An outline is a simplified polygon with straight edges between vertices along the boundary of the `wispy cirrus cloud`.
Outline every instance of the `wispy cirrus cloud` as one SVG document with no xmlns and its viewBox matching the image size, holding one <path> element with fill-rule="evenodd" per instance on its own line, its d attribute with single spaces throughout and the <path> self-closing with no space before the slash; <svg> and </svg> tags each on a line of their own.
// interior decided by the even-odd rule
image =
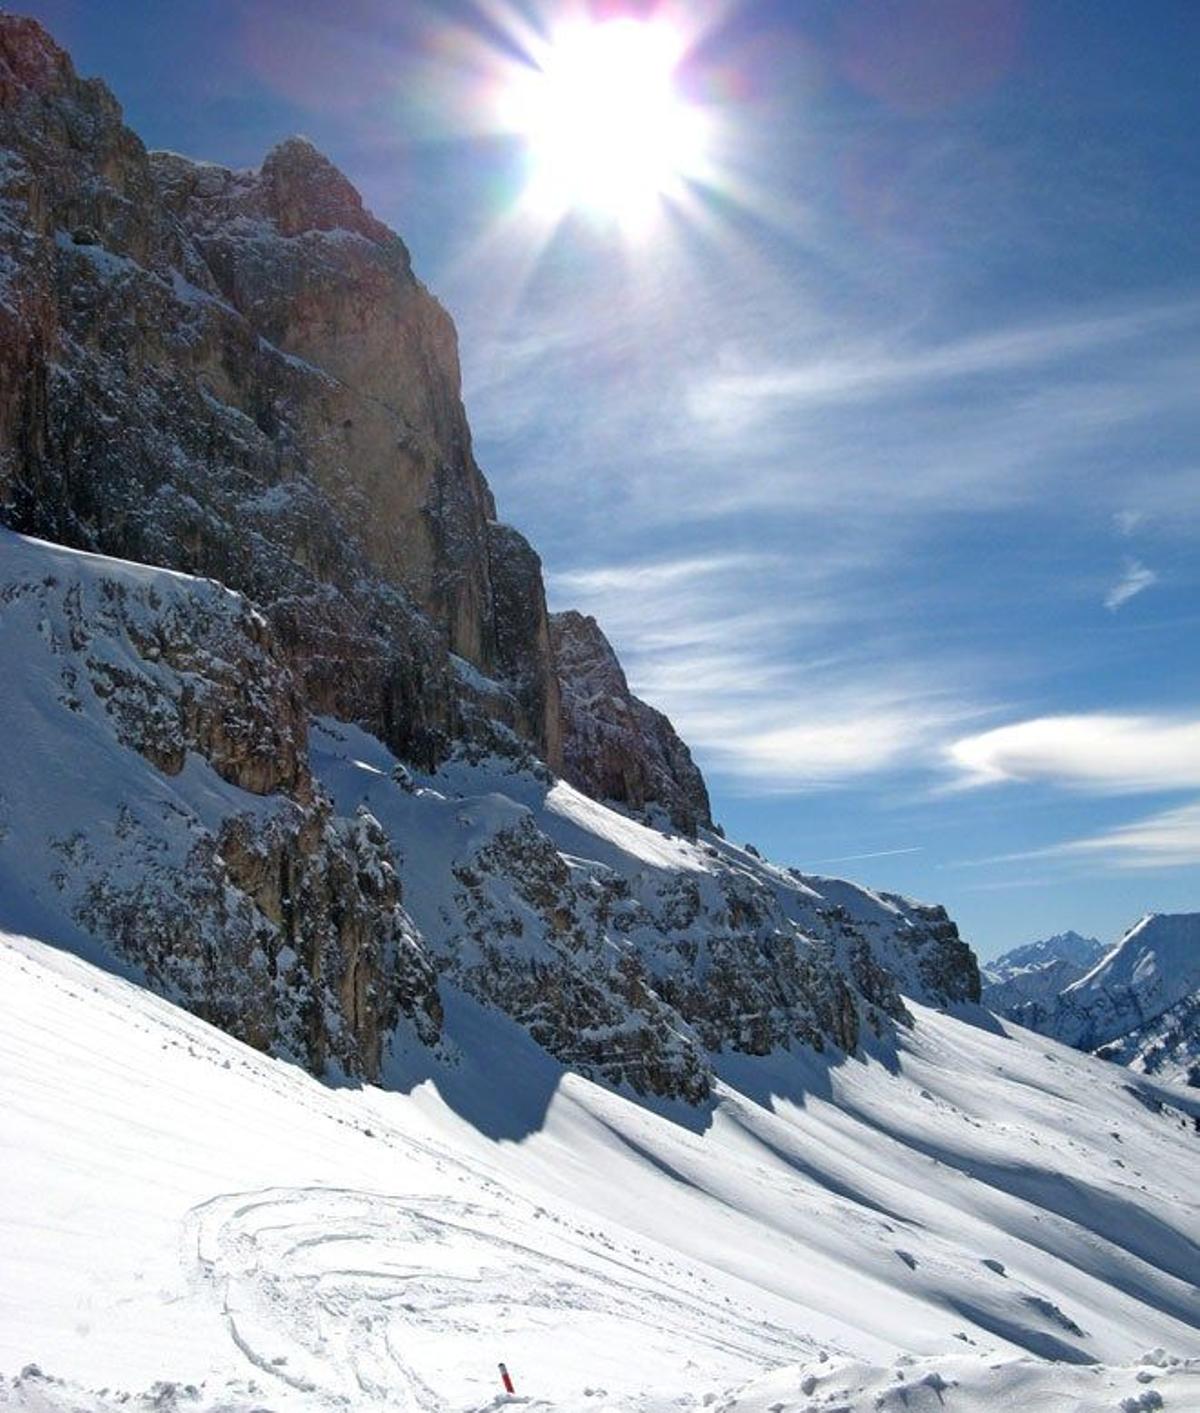
<svg viewBox="0 0 1200 1413">
<path fill-rule="evenodd" d="M 1200 800 L 1180 807 L 1160 812 L 1113 829 L 1064 843 L 1043 851 L 1045 856 L 1103 859 L 1122 869 L 1143 869 L 1170 868 L 1200 864 Z"/>
<path fill-rule="evenodd" d="M 1183 300 L 932 341 L 911 325 L 903 337 L 840 321 L 798 296 L 791 316 L 786 291 L 743 328 L 709 328 L 705 289 L 689 287 L 670 296 L 631 289 L 629 298 L 588 306 L 565 337 L 553 311 L 529 310 L 502 336 L 486 336 L 472 351 L 467 400 L 484 449 L 493 441 L 514 465 L 513 495 L 520 502 L 531 488 L 567 487 L 590 534 L 606 530 L 614 495 L 640 527 L 712 524 L 735 515 L 844 518 L 850 505 L 861 520 L 927 521 L 929 517 L 1030 507 L 1086 486 L 1087 503 L 1114 517 L 1129 509 L 1129 465 L 1147 430 L 1180 427 L 1179 442 L 1192 445 L 1200 300 Z M 1200 469 L 1181 463 L 1143 479 L 1137 515 L 1174 527 L 1200 518 Z M 781 322 L 804 330 L 805 358 L 774 348 L 761 332 Z"/>
<path fill-rule="evenodd" d="M 1012 724 L 956 740 L 947 750 L 947 761 L 960 772 L 960 785 L 978 786 L 1008 782 L 1041 782 L 1106 793 L 1139 793 L 1200 788 L 1200 720 L 1154 715 L 1081 714 L 1044 717 Z"/>
<path fill-rule="evenodd" d="M 1124 537 L 1130 537 L 1145 524 L 1148 518 L 1145 511 L 1137 509 L 1126 508 L 1115 512 L 1113 516 L 1113 524 L 1118 533 Z"/>
<path fill-rule="evenodd" d="M 1039 862 L 1046 865 L 1096 863 L 1124 870 L 1172 869 L 1200 864 L 1200 801 L 1194 801 L 1094 833 L 1033 849 L 958 862 L 950 867 L 983 867 L 999 864 Z M 1019 880 L 1004 880 L 969 886 L 975 890 L 1022 886 Z M 1038 882 L 1053 882 L 1052 874 L 1038 878 Z"/>
<path fill-rule="evenodd" d="M 1128 601 L 1158 582 L 1157 573 L 1135 558 L 1128 558 L 1121 577 L 1105 596 L 1104 605 L 1110 611 L 1115 611 Z"/>
<path fill-rule="evenodd" d="M 1007 328 L 927 346 L 864 343 L 855 350 L 831 356 L 719 372 L 697 381 L 692 390 L 692 409 L 704 418 L 744 420 L 756 404 L 872 401 L 887 395 L 1028 370 L 1093 352 L 1113 353 L 1114 345 L 1139 340 L 1172 326 L 1185 325 L 1200 317 L 1200 302 L 1175 302 L 1082 319 L 1071 319 Z"/>
<path fill-rule="evenodd" d="M 886 651 L 865 636 L 856 641 L 843 630 L 862 609 L 854 593 L 852 561 L 844 559 L 836 572 L 826 561 L 795 564 L 771 553 L 737 553 L 594 567 L 552 576 L 552 599 L 595 613 L 617 645 L 634 690 L 664 708 L 707 767 L 734 788 L 762 795 L 823 789 L 918 765 L 933 767 L 946 734 L 978 718 L 981 712 L 952 671 L 935 675 Z"/>
</svg>

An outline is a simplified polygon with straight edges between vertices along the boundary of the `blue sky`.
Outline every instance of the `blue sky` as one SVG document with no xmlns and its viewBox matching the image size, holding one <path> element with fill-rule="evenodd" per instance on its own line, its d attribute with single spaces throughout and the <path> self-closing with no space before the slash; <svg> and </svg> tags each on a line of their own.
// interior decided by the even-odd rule
<svg viewBox="0 0 1200 1413">
<path fill-rule="evenodd" d="M 409 244 L 419 273 L 457 318 L 475 447 L 505 516 L 529 534 L 544 558 L 552 604 L 595 612 L 620 651 L 635 689 L 670 713 L 702 764 L 727 831 L 786 861 L 945 902 L 983 954 L 1070 926 L 1111 940 L 1143 911 L 1200 909 L 1200 175 L 1200 7 L 1190 0 L 1112 6 L 1084 0 L 821 0 L 686 7 L 707 22 L 677 74 L 680 90 L 709 123 L 711 161 L 702 181 L 638 239 L 580 212 L 534 238 L 520 208 L 529 157 L 520 139 L 496 131 L 492 99 L 524 21 L 506 0 L 430 5 L 377 0 L 25 0 L 88 72 L 106 77 L 146 142 L 237 165 L 256 165 L 273 142 L 299 130 L 330 154 Z M 555 19 L 551 0 L 523 16 Z"/>
</svg>

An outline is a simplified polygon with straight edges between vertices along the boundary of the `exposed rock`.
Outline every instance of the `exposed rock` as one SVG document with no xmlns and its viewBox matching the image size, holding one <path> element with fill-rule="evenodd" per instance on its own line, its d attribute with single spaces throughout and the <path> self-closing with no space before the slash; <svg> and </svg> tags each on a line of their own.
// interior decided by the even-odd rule
<svg viewBox="0 0 1200 1413">
<path fill-rule="evenodd" d="M 968 944 L 960 937 L 957 926 L 950 918 L 942 905 L 923 904 L 896 894 L 880 893 L 880 899 L 900 906 L 906 915 L 907 933 L 903 942 L 905 952 L 915 961 L 925 997 L 943 1005 L 959 1001 L 980 1002 L 982 986 L 977 959 Z"/>
<path fill-rule="evenodd" d="M 605 930 L 612 894 L 586 877 L 577 880 L 552 842 L 523 810 L 482 839 L 454 868 L 456 917 L 442 952 L 444 970 L 471 993 L 519 1019 L 539 1043 L 573 1069 L 644 1094 L 666 1095 L 696 1102 L 707 1096 L 712 1076 L 704 1050 L 675 1010 L 655 995 L 642 960 L 632 947 L 613 948 Z"/>
<path fill-rule="evenodd" d="M 551 627 L 562 705 L 562 770 L 567 779 L 590 795 L 641 810 L 653 804 L 664 809 L 675 827 L 692 836 L 700 825 L 711 825 L 710 807 L 705 783 L 689 752 L 665 715 L 633 696 L 613 649 L 594 619 L 572 610 L 552 615 Z"/>
<path fill-rule="evenodd" d="M 937 1005 L 972 1000 L 979 994 L 974 959 L 942 912 L 834 880 L 804 879 L 702 830 L 696 840 L 660 831 L 593 801 L 545 773 L 540 778 L 518 759 L 457 757 L 435 774 L 396 782 L 388 754 L 350 729 L 326 721 L 315 732 L 315 770 L 343 809 L 363 799 L 394 842 L 409 911 L 444 975 L 486 1004 L 499 1005 L 570 1067 L 640 1092 L 694 1100 L 707 1092 L 720 1053 L 760 1054 L 808 1046 L 837 1057 L 859 1050 L 867 1033 L 883 1035 L 913 1019 L 903 997 Z"/>
<path fill-rule="evenodd" d="M 367 211 L 350 182 L 304 139 L 285 141 L 252 173 L 143 150 L 104 84 L 82 80 L 37 24 L 0 15 L 0 518 L 22 531 L 138 563 L 93 558 L 0 531 L 0 642 L 12 679 L 0 678 L 0 921 L 104 941 L 155 987 L 253 1044 L 324 1069 L 377 1078 L 389 1043 L 437 1037 L 440 1013 L 435 969 L 485 1003 L 502 1007 L 564 1064 L 643 1094 L 702 1100 L 720 1055 L 808 1045 L 839 1055 L 912 1020 L 903 997 L 940 1004 L 979 997 L 976 963 L 943 910 L 780 869 L 714 832 L 704 780 L 667 718 L 636 698 L 596 621 L 573 612 L 547 618 L 540 562 L 521 534 L 501 523 L 471 449 L 451 320 L 414 276 L 404 243 Z M 312 716 L 323 717 L 312 760 L 305 738 Z"/>
<path fill-rule="evenodd" d="M 10 671 L 0 688 L 6 732 L 0 743 L 0 791 L 21 805 L 11 828 L 0 834 L 0 908 L 13 926 L 35 900 L 105 941 L 153 988 L 253 1045 L 302 1062 L 319 1074 L 332 1065 L 350 1076 L 378 1078 L 385 1044 L 403 1021 L 427 1044 L 437 1039 L 441 1013 L 433 967 L 400 901 L 400 885 L 383 832 L 367 813 L 339 819 L 310 773 L 300 693 L 262 618 L 240 598 L 217 584 L 74 553 L 0 532 L 0 654 Z"/>
<path fill-rule="evenodd" d="M 402 241 L 366 211 L 350 182 L 307 142 L 293 138 L 273 151 L 258 172 L 237 172 L 142 148 L 104 84 L 78 79 L 69 60 L 33 21 L 0 19 L 0 514 L 12 527 L 76 546 L 210 576 L 251 596 L 273 622 L 314 708 L 364 723 L 408 757 L 432 764 L 466 728 L 447 654 L 452 651 L 501 685 L 491 710 L 554 765 L 558 764 L 558 701 L 539 562 L 515 532 L 498 530 L 492 496 L 472 456 L 452 321 L 414 276 Z"/>
</svg>

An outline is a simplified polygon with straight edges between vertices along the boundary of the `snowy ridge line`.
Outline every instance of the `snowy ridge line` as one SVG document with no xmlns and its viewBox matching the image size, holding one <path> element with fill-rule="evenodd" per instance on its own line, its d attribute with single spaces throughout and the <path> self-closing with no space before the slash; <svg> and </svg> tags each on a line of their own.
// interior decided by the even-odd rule
<svg viewBox="0 0 1200 1413">
<path fill-rule="evenodd" d="M 368 732 L 324 716 L 313 722 L 275 632 L 248 602 L 211 583 L 73 553 L 9 535 L 0 569 L 0 668 L 0 705 L 14 732 L 0 747 L 0 925 L 110 956 L 165 994 L 258 1045 L 322 1071 L 376 1079 L 398 1027 L 436 1044 L 440 1014 L 439 978 L 507 1011 L 563 1062 L 648 1099 L 707 1103 L 714 1083 L 714 1056 L 726 1050 L 763 1054 L 780 1045 L 857 1052 L 865 1038 L 910 1023 L 901 992 L 939 1004 L 973 997 L 978 979 L 973 957 L 944 912 L 836 880 L 804 880 L 703 829 L 695 840 L 586 798 L 500 734 L 488 746 L 464 744 L 436 771 L 411 769 Z M 90 761 L 84 777 L 67 765 L 82 748 Z"/>
<path fill-rule="evenodd" d="M 245 605 L 248 612 L 254 610 L 243 595 L 210 577 L 190 574 L 184 571 L 103 554 L 17 533 L 0 526 L 0 573 L 7 579 L 13 572 L 39 578 L 46 574 L 47 562 L 59 562 L 67 573 L 84 569 L 98 578 L 126 578 L 129 582 L 143 585 L 149 582 L 172 581 L 213 591 Z"/>
<path fill-rule="evenodd" d="M 1141 1073 L 1198 1086 L 1200 1082 L 1200 913 L 1146 915 L 1125 933 L 1117 945 L 1083 967 L 1061 959 L 1014 973 L 986 989 L 985 1001 L 1020 1023 Z"/>
</svg>

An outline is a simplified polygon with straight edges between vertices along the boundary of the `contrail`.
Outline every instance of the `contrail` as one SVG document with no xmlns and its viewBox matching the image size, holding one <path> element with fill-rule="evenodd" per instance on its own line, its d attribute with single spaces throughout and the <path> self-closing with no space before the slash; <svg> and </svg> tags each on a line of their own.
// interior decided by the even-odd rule
<svg viewBox="0 0 1200 1413">
<path fill-rule="evenodd" d="M 908 854 L 923 851 L 923 846 L 910 847 L 828 858 L 809 862 L 816 864 L 839 863 Z"/>
</svg>

